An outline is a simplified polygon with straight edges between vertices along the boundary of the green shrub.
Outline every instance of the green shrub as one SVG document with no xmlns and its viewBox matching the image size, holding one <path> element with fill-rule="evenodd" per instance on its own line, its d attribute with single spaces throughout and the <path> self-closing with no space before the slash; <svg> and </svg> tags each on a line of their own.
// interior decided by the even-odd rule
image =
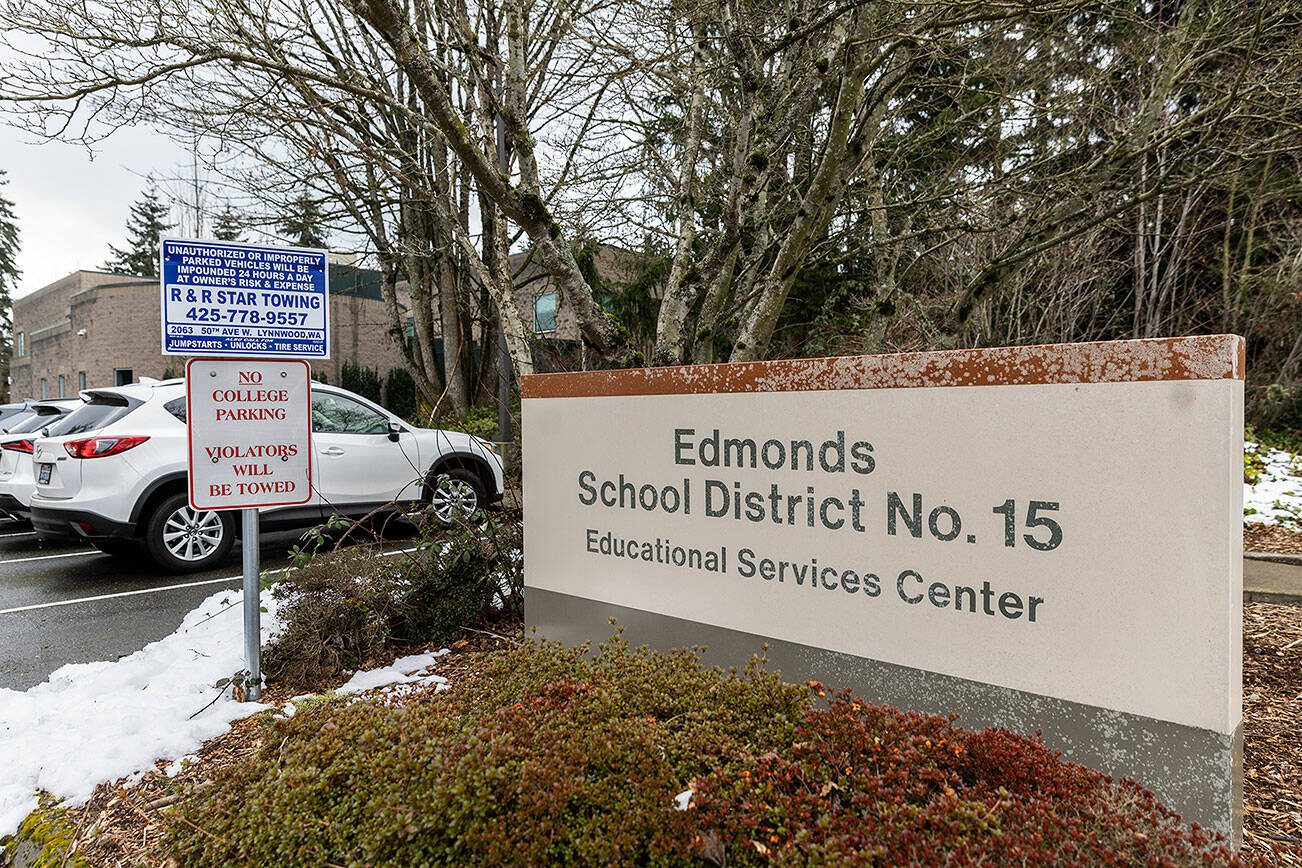
<svg viewBox="0 0 1302 868">
<path fill-rule="evenodd" d="M 381 400 L 381 381 L 378 372 L 368 367 L 356 365 L 350 361 L 344 361 L 341 366 L 340 373 L 340 386 L 378 404 Z"/>
<path fill-rule="evenodd" d="M 410 421 L 415 419 L 418 409 L 417 390 L 414 378 L 406 368 L 392 368 L 384 379 L 385 407 L 397 416 Z"/>
<path fill-rule="evenodd" d="M 448 417 L 441 422 L 441 427 L 463 431 L 486 440 L 496 440 L 499 433 L 499 422 L 497 405 L 477 405 L 469 408 L 463 415 L 455 417 Z"/>
<path fill-rule="evenodd" d="M 287 573 L 272 591 L 280 606 L 281 631 L 264 650 L 263 669 L 269 679 L 287 681 L 293 684 L 309 684 L 315 679 L 358 667 L 382 649 L 391 638 L 390 624 L 398 603 L 396 585 L 399 578 L 394 565 L 365 546 L 319 556 L 300 568 Z"/>
<path fill-rule="evenodd" d="M 1259 450 L 1278 449 L 1295 454 L 1302 453 L 1302 428 L 1277 427 L 1260 429 L 1252 426 L 1245 426 L 1245 439 L 1256 443 Z"/>
<path fill-rule="evenodd" d="M 740 674 L 704 668 L 692 652 L 652 653 L 614 641 L 594 655 L 542 642 L 488 655 L 458 676 L 451 691 L 398 704 L 360 703 L 307 708 L 272 726 L 259 752 L 216 774 L 212 785 L 182 805 L 168 832 L 168 854 L 195 865 L 703 864 L 1152 864 L 1227 863 L 1232 858 L 1202 831 L 1186 829 L 1148 793 L 1063 761 L 1037 741 L 996 729 L 971 734 L 947 720 L 872 706 L 845 694 L 816 707 L 810 689 L 792 686 L 754 666 Z M 689 810 L 675 810 L 673 799 L 690 786 L 695 792 Z"/>
<path fill-rule="evenodd" d="M 440 423 L 441 427 L 465 432 L 484 439 L 495 441 L 499 438 L 499 419 L 498 404 L 494 402 L 470 407 L 464 414 L 457 416 L 445 416 Z M 515 394 L 512 400 L 511 413 L 513 438 L 518 442 L 520 437 L 521 409 L 519 395 Z"/>
<path fill-rule="evenodd" d="M 397 638 L 413 641 L 432 641 L 421 637 L 448 638 L 491 615 L 517 615 L 521 610 L 523 598 L 522 528 L 517 516 L 498 512 L 479 522 L 440 527 L 430 521 L 436 542 L 423 550 L 417 558 L 402 561 L 401 603 L 392 625 Z"/>
<path fill-rule="evenodd" d="M 530 645 L 485 657 L 482 667 L 460 678 L 452 691 L 396 708 L 366 703 L 302 712 L 274 727 L 259 755 L 215 776 L 215 783 L 181 808 L 184 819 L 171 826 L 171 849 L 185 864 L 374 865 L 489 864 L 618 864 L 682 862 L 694 833 L 694 814 L 674 810 L 672 799 L 695 775 L 753 754 L 789 747 L 796 722 L 809 706 L 808 692 L 754 671 L 739 677 L 702 669 L 691 654 L 653 655 L 616 644 L 594 659 L 556 645 Z"/>
<path fill-rule="evenodd" d="M 382 557 L 371 547 L 355 547 L 310 558 L 305 565 L 286 574 L 274 589 L 284 627 L 265 651 L 263 668 L 268 678 L 306 686 L 321 678 L 362 667 L 390 643 L 446 642 L 487 618 L 517 613 L 522 601 L 522 577 L 520 524 L 513 516 L 504 514 L 488 516 L 482 523 L 435 530 L 433 539 L 412 552 Z"/>
</svg>

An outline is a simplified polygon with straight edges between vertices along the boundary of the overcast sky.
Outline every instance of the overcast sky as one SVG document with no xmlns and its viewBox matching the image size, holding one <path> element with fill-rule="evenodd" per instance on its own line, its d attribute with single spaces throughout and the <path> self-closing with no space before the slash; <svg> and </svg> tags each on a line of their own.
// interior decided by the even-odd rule
<svg viewBox="0 0 1302 868">
<path fill-rule="evenodd" d="M 101 267 L 109 256 L 108 243 L 122 244 L 125 239 L 125 225 L 130 206 L 146 185 L 146 176 L 151 173 L 173 178 L 189 160 L 186 152 L 166 138 L 143 128 L 121 130 L 97 147 L 93 160 L 84 148 L 60 142 L 34 144 L 30 136 L 0 124 L 0 168 L 6 171 L 9 182 L 1 194 L 15 203 L 23 247 L 18 261 L 23 273 L 15 297 L 25 295 L 77 269 Z"/>
</svg>

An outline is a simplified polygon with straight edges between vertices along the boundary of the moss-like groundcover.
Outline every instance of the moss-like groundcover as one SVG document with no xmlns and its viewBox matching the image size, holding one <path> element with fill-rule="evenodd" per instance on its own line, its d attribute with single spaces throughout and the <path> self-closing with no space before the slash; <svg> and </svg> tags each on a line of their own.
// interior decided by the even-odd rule
<svg viewBox="0 0 1302 868">
<path fill-rule="evenodd" d="M 655 654 L 614 641 L 593 657 L 543 642 L 487 655 L 447 693 L 417 697 L 401 703 L 327 702 L 273 724 L 258 753 L 218 774 L 213 784 L 179 806 L 166 846 L 183 864 L 372 865 L 501 864 L 903 864 L 1227 864 L 1236 860 L 1205 832 L 1188 828 L 1143 790 L 1063 761 L 1037 742 L 999 730 L 970 733 L 945 720 L 866 704 L 850 695 L 827 697 L 819 685 L 792 686 L 754 666 L 742 674 L 706 669 L 692 653 Z M 688 809 L 676 809 L 675 795 L 693 789 Z"/>
</svg>

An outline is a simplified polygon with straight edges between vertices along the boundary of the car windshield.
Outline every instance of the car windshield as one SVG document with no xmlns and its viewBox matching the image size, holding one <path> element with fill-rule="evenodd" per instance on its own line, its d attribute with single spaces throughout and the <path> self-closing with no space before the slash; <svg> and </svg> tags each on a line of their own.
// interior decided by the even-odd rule
<svg viewBox="0 0 1302 868">
<path fill-rule="evenodd" d="M 64 415 L 62 411 L 51 408 L 47 408 L 44 412 L 39 412 L 30 417 L 7 428 L 7 432 L 12 434 L 37 432 L 47 426 L 57 422 Z"/>
<path fill-rule="evenodd" d="M 118 395 L 105 395 L 97 394 L 91 396 L 87 403 L 61 419 L 51 427 L 48 436 L 68 436 L 98 430 L 122 418 L 132 411 L 140 402 Z"/>
<path fill-rule="evenodd" d="M 36 416 L 35 412 L 31 410 L 25 410 L 4 420 L 0 429 L 7 433 L 13 432 L 15 427 L 24 423 Z"/>
</svg>

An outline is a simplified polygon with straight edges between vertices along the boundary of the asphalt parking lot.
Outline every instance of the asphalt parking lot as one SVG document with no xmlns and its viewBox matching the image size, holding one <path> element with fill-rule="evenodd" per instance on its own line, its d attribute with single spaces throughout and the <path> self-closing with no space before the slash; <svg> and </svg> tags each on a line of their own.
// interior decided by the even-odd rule
<svg viewBox="0 0 1302 868">
<path fill-rule="evenodd" d="M 65 664 L 117 659 L 173 632 L 187 612 L 216 590 L 240 588 L 241 565 L 239 543 L 216 570 L 181 576 L 164 574 L 142 554 L 138 562 L 112 558 L 87 545 L 40 540 L 28 526 L 0 520 L 0 688 L 27 689 L 44 681 L 52 672 Z M 262 570 L 281 568 L 288 564 L 287 553 L 300 531 L 263 535 L 261 548 Z M 231 629 L 241 630 L 239 616 L 232 617 Z"/>
</svg>

